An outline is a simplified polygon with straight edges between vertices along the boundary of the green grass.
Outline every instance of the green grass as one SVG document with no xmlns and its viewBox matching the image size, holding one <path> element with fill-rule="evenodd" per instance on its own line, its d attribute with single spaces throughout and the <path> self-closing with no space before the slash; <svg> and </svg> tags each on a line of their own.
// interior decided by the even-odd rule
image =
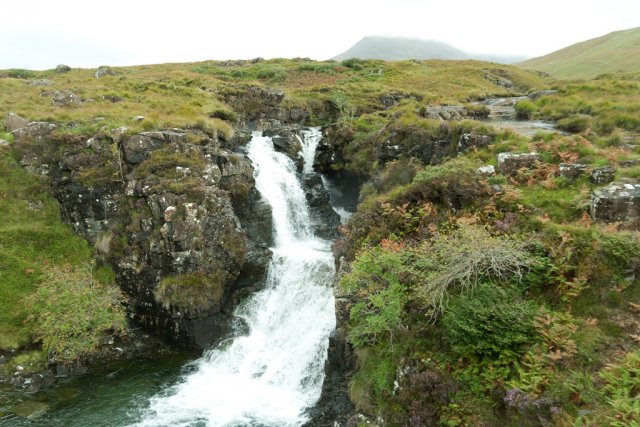
<svg viewBox="0 0 640 427">
<path fill-rule="evenodd" d="M 523 68 L 546 72 L 557 78 L 566 79 L 592 78 L 605 73 L 627 73 L 640 71 L 640 27 L 621 31 L 613 32 L 601 37 L 595 38 L 572 45 L 544 56 L 525 61 L 517 64 Z"/>
<path fill-rule="evenodd" d="M 91 261 L 92 252 L 88 245 L 82 238 L 75 236 L 70 228 L 61 222 L 58 203 L 47 193 L 47 185 L 23 169 L 11 155 L 9 149 L 0 147 L 0 208 L 3 218 L 0 228 L 0 305 L 0 349 L 17 349 L 29 343 L 31 331 L 25 320 L 30 313 L 25 308 L 24 299 L 36 290 L 41 280 L 43 272 L 56 265 L 69 264 L 77 265 Z"/>
</svg>

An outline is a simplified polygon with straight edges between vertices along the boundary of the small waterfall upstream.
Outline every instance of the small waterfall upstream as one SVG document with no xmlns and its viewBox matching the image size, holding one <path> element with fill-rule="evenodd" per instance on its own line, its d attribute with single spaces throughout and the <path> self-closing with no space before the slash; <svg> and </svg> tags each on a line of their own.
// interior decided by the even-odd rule
<svg viewBox="0 0 640 427">
<path fill-rule="evenodd" d="M 234 313 L 247 323 L 248 335 L 238 336 L 206 353 L 178 383 L 151 399 L 150 404 L 138 426 L 298 426 L 306 422 L 305 411 L 320 398 L 329 335 L 335 326 L 334 301 L 331 285 L 335 274 L 330 242 L 315 237 L 309 225 L 309 209 L 293 162 L 285 155 L 274 150 L 271 138 L 255 134 L 248 146 L 248 154 L 254 166 L 257 189 L 272 207 L 275 243 L 265 288 L 251 296 Z M 317 128 L 304 133 L 302 154 L 305 161 L 304 172 L 311 173 L 315 149 L 321 136 Z"/>
</svg>

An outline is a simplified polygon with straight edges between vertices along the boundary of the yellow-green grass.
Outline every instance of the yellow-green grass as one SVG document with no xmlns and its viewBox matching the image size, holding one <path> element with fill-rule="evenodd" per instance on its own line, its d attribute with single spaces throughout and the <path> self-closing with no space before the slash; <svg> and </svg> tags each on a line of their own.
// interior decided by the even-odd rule
<svg viewBox="0 0 640 427">
<path fill-rule="evenodd" d="M 613 32 L 603 36 L 581 42 L 543 56 L 518 63 L 517 65 L 523 68 L 546 72 L 557 78 L 566 79 L 577 79 L 592 78 L 605 73 L 619 73 L 640 72 L 640 27 L 626 30 Z"/>
<path fill-rule="evenodd" d="M 285 103 L 304 106 L 310 102 L 329 100 L 337 93 L 343 93 L 352 104 L 362 110 L 380 107 L 379 95 L 391 92 L 399 92 L 418 95 L 427 103 L 460 103 L 470 99 L 526 92 L 533 89 L 546 87 L 548 82 L 533 73 L 513 67 L 476 61 L 403 61 L 399 62 L 365 61 L 356 69 L 345 67 L 341 63 L 300 60 L 275 59 L 256 63 L 244 62 L 234 65 L 211 61 L 196 63 L 151 65 L 115 68 L 116 75 L 95 78 L 91 69 L 75 69 L 67 73 L 59 74 L 54 71 L 28 72 L 29 79 L 10 77 L 16 74 L 0 70 L 0 101 L 0 116 L 12 111 L 31 120 L 45 120 L 97 127 L 103 126 L 130 125 L 133 130 L 201 124 L 217 127 L 220 123 L 210 123 L 209 114 L 216 109 L 228 109 L 224 102 L 224 91 L 233 86 L 255 85 L 284 90 L 286 94 Z M 52 105 L 51 98 L 41 94 L 54 90 L 71 90 L 86 101 L 81 107 L 57 107 Z M 53 86 L 33 86 L 28 83 L 37 78 L 46 78 L 53 82 Z M 514 88 L 508 89 L 498 83 L 502 78 L 511 81 Z M 139 115 L 146 117 L 141 123 L 133 120 Z M 120 102 L 111 102 L 115 96 Z"/>
</svg>

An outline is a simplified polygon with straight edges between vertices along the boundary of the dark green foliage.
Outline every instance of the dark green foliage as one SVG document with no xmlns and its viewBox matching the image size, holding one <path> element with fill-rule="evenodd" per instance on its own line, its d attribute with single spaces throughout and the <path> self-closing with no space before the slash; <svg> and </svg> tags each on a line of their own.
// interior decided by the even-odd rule
<svg viewBox="0 0 640 427">
<path fill-rule="evenodd" d="M 534 338 L 533 320 L 537 310 L 536 304 L 522 301 L 517 291 L 511 288 L 506 288 L 487 283 L 482 283 L 474 291 L 455 297 L 447 307 L 442 322 L 447 338 L 455 352 L 461 356 L 470 355 L 495 357 L 501 353 L 508 351 L 515 353 L 522 353 L 526 345 L 532 342 Z"/>
</svg>

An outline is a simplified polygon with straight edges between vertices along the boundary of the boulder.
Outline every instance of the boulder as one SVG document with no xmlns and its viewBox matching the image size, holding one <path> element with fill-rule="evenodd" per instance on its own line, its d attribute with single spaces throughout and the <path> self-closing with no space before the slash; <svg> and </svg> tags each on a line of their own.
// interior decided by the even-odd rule
<svg viewBox="0 0 640 427">
<path fill-rule="evenodd" d="M 3 139 L 0 139 L 0 147 L 10 146 L 9 142 Z"/>
<path fill-rule="evenodd" d="M 68 106 L 75 107 L 79 107 L 82 105 L 82 101 L 80 97 L 71 91 L 63 90 L 64 91 L 43 92 L 40 96 L 51 96 L 53 106 L 63 107 Z"/>
<path fill-rule="evenodd" d="M 54 84 L 53 81 L 46 79 L 37 79 L 30 82 L 31 87 L 32 86 L 51 86 Z"/>
<path fill-rule="evenodd" d="M 591 171 L 590 176 L 590 181 L 594 184 L 601 185 L 611 183 L 615 179 L 615 175 L 616 171 L 613 167 L 603 167 L 599 168 L 596 168 Z"/>
<path fill-rule="evenodd" d="M 71 71 L 71 67 L 68 66 L 64 64 L 58 64 L 55 69 L 56 73 L 65 73 Z"/>
<path fill-rule="evenodd" d="M 9 113 L 5 120 L 5 127 L 8 132 L 13 132 L 18 129 L 26 127 L 29 123 L 29 121 L 13 113 Z"/>
<path fill-rule="evenodd" d="M 495 167 L 492 165 L 487 165 L 477 169 L 476 173 L 480 175 L 494 175 L 496 171 L 495 172 Z"/>
<path fill-rule="evenodd" d="M 640 159 L 633 159 L 629 160 L 624 160 L 619 162 L 618 165 L 621 168 L 629 168 L 640 165 Z"/>
<path fill-rule="evenodd" d="M 487 146 L 492 143 L 493 139 L 492 137 L 485 135 L 467 133 L 463 133 L 460 137 L 457 148 L 457 152 L 466 152 L 472 149 L 483 148 Z"/>
<path fill-rule="evenodd" d="M 561 163 L 559 166 L 560 175 L 568 179 L 576 179 L 580 176 L 588 171 L 589 166 L 585 164 L 575 163 Z"/>
<path fill-rule="evenodd" d="M 603 189 L 599 189 L 593 192 L 590 203 L 590 209 L 591 217 L 595 220 L 609 223 L 616 222 L 622 222 L 635 228 L 640 224 L 640 184 L 618 183 L 614 183 Z"/>
<path fill-rule="evenodd" d="M 537 153 L 533 152 L 531 153 L 500 153 L 498 156 L 498 168 L 502 174 L 508 175 L 512 175 L 521 169 L 530 169 L 542 160 Z"/>
<path fill-rule="evenodd" d="M 29 142 L 42 142 L 51 132 L 57 128 L 55 124 L 44 122 L 30 122 L 25 126 L 13 131 L 14 138 L 16 143 Z"/>
<path fill-rule="evenodd" d="M 129 163 L 134 164 L 138 164 L 146 160 L 151 152 L 162 148 L 165 144 L 164 140 L 155 139 L 139 134 L 141 135 L 135 135 L 128 138 L 123 142 L 122 147 L 123 147 L 125 160 Z"/>
<path fill-rule="evenodd" d="M 94 77 L 99 78 L 101 78 L 108 75 L 116 75 L 116 74 L 110 67 L 106 66 L 101 66 L 94 72 Z"/>
</svg>

